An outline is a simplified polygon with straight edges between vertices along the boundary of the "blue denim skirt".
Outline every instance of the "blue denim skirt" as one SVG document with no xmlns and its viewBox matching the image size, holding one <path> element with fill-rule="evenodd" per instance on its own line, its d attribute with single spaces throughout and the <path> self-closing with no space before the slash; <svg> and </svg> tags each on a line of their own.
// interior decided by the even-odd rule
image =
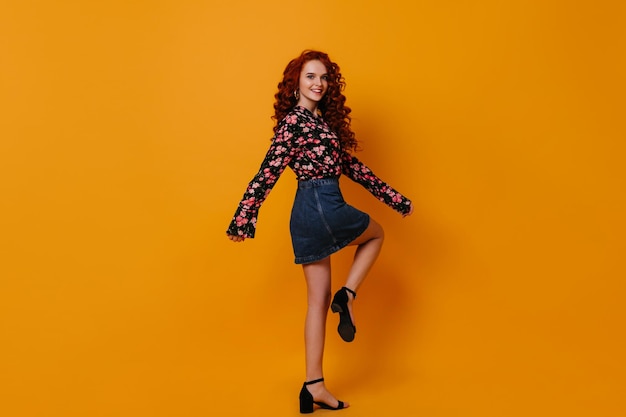
<svg viewBox="0 0 626 417">
<path fill-rule="evenodd" d="M 339 188 L 338 178 L 325 178 L 298 182 L 298 186 L 291 214 L 290 229 L 296 264 L 306 264 L 321 260 L 348 245 L 366 230 L 370 220 L 369 215 L 352 207 L 345 202 Z"/>
</svg>

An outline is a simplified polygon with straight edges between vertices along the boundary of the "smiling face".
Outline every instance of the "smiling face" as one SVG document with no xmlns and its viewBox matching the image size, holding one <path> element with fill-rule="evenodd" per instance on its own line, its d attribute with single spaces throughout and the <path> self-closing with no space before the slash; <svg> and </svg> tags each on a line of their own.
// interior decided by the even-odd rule
<svg viewBox="0 0 626 417">
<path fill-rule="evenodd" d="M 299 90 L 300 96 L 297 104 L 305 107 L 315 114 L 318 104 L 328 90 L 328 76 L 326 67 L 320 60 L 312 60 L 305 63 L 302 67 L 299 82 Z"/>
</svg>

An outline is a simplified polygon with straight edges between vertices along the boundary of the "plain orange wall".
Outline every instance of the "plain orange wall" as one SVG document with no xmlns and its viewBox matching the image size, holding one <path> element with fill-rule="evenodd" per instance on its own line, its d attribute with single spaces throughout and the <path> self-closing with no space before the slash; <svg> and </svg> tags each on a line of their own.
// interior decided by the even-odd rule
<svg viewBox="0 0 626 417">
<path fill-rule="evenodd" d="M 325 50 L 342 67 L 356 131 L 364 149 L 358 156 L 383 178 L 414 200 L 416 213 L 405 220 L 348 181 L 343 183 L 345 197 L 384 224 L 388 236 L 382 255 L 360 293 L 357 308 L 358 340 L 344 345 L 335 334 L 335 317 L 330 320 L 326 362 L 328 386 L 354 406 L 341 415 L 499 416 L 626 416 L 624 217 L 626 206 L 624 155 L 624 4 L 617 1 L 322 1 L 311 3 L 279 1 L 59 1 L 4 2 L 0 7 L 0 410 L 2 416 L 297 416 L 297 393 L 303 377 L 302 332 L 305 290 L 300 267 L 293 264 L 287 221 L 295 185 L 291 171 L 285 173 L 261 210 L 257 238 L 235 246 L 223 234 L 248 180 L 254 174 L 270 142 L 273 95 L 285 64 L 307 47 Z M 349 250 L 334 257 L 335 287 L 340 286 L 351 256 Z"/>
</svg>

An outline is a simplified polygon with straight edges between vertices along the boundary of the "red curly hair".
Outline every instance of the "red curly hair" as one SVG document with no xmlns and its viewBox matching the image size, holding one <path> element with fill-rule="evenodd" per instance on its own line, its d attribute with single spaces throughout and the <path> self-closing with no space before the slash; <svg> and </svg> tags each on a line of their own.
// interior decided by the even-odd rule
<svg viewBox="0 0 626 417">
<path fill-rule="evenodd" d="M 283 79 L 278 85 L 278 91 L 275 95 L 276 101 L 274 105 L 275 113 L 272 119 L 276 120 L 275 133 L 278 129 L 278 125 L 297 103 L 294 93 L 298 88 L 301 71 L 304 64 L 312 60 L 318 60 L 325 65 L 328 76 L 328 88 L 325 95 L 318 105 L 318 109 L 333 132 L 338 135 L 342 148 L 347 151 L 356 151 L 359 145 L 351 128 L 351 117 L 349 116 L 351 109 L 345 105 L 346 98 L 342 92 L 345 87 L 345 82 L 338 65 L 331 61 L 327 54 L 319 51 L 305 50 L 300 56 L 290 61 L 283 73 Z"/>
</svg>

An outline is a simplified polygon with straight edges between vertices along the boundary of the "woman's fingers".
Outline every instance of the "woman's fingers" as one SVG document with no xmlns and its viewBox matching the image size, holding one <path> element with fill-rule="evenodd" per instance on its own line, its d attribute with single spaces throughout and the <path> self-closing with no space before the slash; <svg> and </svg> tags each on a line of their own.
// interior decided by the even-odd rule
<svg viewBox="0 0 626 417">
<path fill-rule="evenodd" d="M 409 212 L 404 215 L 403 217 L 410 216 L 413 212 L 414 208 L 412 203 L 411 203 Z"/>
<path fill-rule="evenodd" d="M 227 234 L 227 236 L 231 241 L 236 242 L 242 242 L 246 239 L 244 237 L 240 236 Z"/>
</svg>

